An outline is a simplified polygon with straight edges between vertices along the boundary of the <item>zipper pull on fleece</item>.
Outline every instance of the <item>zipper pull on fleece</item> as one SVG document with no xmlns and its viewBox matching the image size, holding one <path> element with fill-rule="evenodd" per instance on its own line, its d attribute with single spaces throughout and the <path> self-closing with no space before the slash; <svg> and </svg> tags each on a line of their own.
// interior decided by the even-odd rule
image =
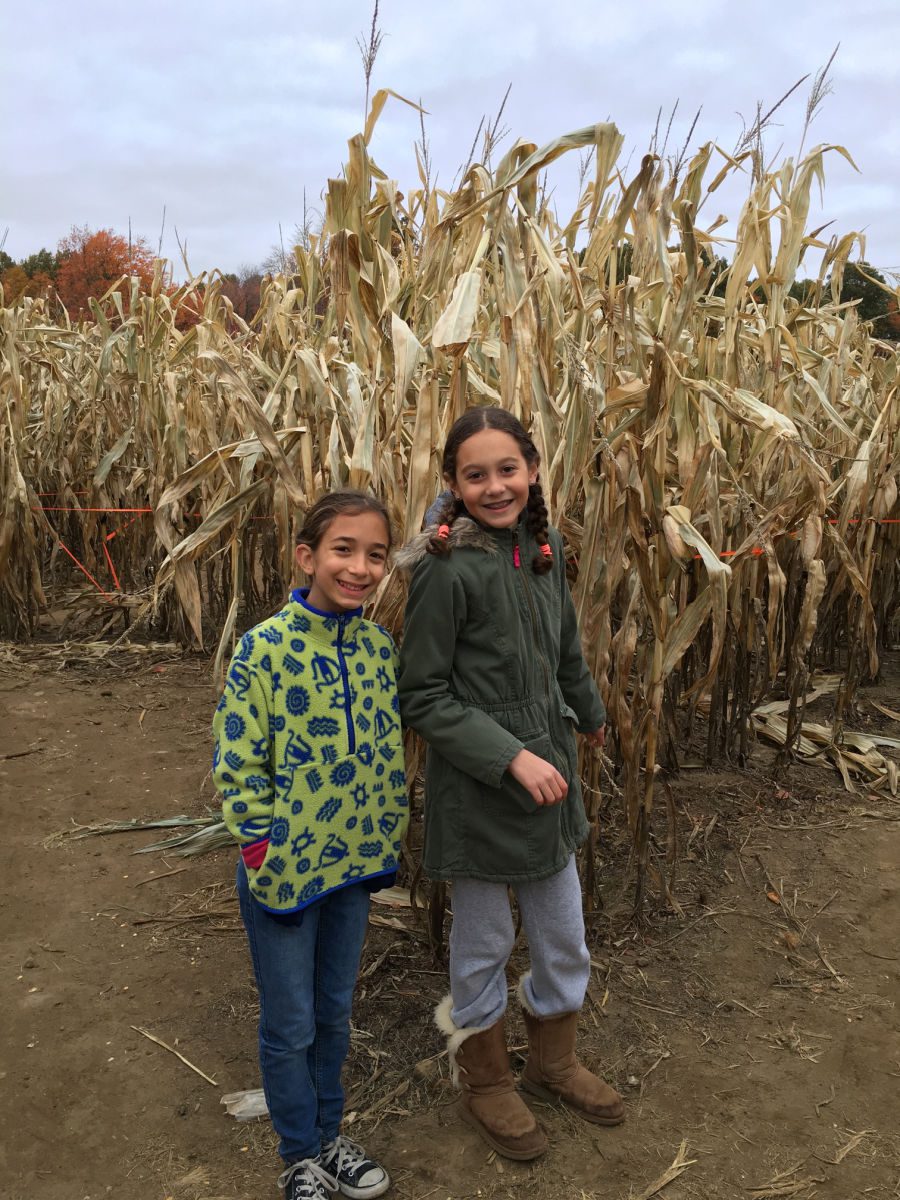
<svg viewBox="0 0 900 1200">
<path fill-rule="evenodd" d="M 513 551 L 513 558 L 514 566 L 517 570 L 521 568 L 521 562 L 520 549 L 517 534 L 515 537 Z"/>
</svg>

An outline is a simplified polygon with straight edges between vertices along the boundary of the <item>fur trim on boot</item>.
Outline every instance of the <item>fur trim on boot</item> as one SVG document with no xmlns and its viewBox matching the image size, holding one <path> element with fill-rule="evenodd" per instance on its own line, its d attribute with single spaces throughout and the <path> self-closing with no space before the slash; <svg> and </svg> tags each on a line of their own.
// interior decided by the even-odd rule
<svg viewBox="0 0 900 1200">
<path fill-rule="evenodd" d="M 448 1058 L 451 1070 L 451 1080 L 454 1087 L 460 1090 L 459 1073 L 457 1057 L 460 1046 L 471 1036 L 484 1032 L 489 1027 L 471 1027 L 461 1028 L 455 1025 L 451 1015 L 453 1006 L 452 996 L 448 993 L 434 1009 L 434 1020 L 439 1030 L 447 1039 Z"/>
<path fill-rule="evenodd" d="M 446 1036 L 453 1083 L 462 1093 L 459 1108 L 460 1116 L 477 1131 L 484 1141 L 504 1157 L 519 1161 L 534 1159 L 547 1149 L 547 1139 L 530 1111 L 516 1092 L 507 1052 L 503 1018 L 486 1028 L 459 1028 L 452 1019 L 452 999 L 448 995 L 435 1009 L 435 1022 Z"/>
<path fill-rule="evenodd" d="M 531 972 L 529 971 L 520 977 L 516 991 L 517 997 L 524 1012 L 530 1015 L 536 1019 L 540 1019 L 538 1015 L 528 1001 L 526 991 L 526 984 L 531 978 Z"/>
</svg>

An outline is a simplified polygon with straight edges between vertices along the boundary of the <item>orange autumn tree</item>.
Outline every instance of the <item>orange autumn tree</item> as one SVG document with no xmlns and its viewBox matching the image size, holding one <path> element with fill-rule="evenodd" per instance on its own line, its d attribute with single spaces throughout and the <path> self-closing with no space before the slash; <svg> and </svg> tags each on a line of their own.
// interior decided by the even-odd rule
<svg viewBox="0 0 900 1200">
<path fill-rule="evenodd" d="M 138 276 L 143 288 L 149 289 L 152 283 L 155 257 L 145 239 L 138 238 L 131 241 L 114 233 L 110 228 L 92 232 L 87 226 L 81 227 L 73 226 L 69 235 L 61 240 L 58 247 L 59 266 L 56 279 L 56 289 L 60 300 L 72 317 L 90 317 L 89 300 L 100 298 L 124 276 Z M 123 284 L 120 290 L 127 301 L 128 285 Z"/>
<path fill-rule="evenodd" d="M 15 263 L 0 274 L 0 285 L 2 285 L 5 304 L 10 306 L 14 304 L 27 293 L 28 286 L 31 281 L 22 267 Z"/>
</svg>

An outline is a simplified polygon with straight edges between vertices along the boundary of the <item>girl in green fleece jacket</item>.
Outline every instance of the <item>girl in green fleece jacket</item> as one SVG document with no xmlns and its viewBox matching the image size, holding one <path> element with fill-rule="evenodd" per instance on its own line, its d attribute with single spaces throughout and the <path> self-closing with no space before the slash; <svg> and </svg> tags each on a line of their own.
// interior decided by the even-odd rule
<svg viewBox="0 0 900 1200">
<path fill-rule="evenodd" d="M 279 1179 L 287 1200 L 323 1200 L 336 1190 L 358 1200 L 380 1196 L 391 1183 L 385 1170 L 339 1131 L 344 1103 L 340 1073 L 349 1045 L 351 1004 L 366 927 L 371 891 L 393 884 L 408 815 L 396 680 L 396 651 L 388 632 L 362 618 L 362 605 L 384 576 L 391 540 L 388 516 L 381 502 L 361 493 L 337 492 L 324 497 L 308 511 L 296 550 L 297 563 L 312 579 L 311 588 L 294 591 L 284 609 L 245 634 L 232 660 L 215 718 L 214 779 L 222 797 L 224 821 L 240 845 L 237 889 L 260 998 L 259 1049 L 264 1090 L 286 1168 Z"/>
<path fill-rule="evenodd" d="M 453 881 L 449 994 L 435 1015 L 447 1037 L 454 1078 L 462 1090 L 461 1114 L 495 1150 L 513 1159 L 534 1159 L 546 1149 L 547 1139 L 514 1088 L 505 1039 L 506 965 L 515 940 L 507 888 L 515 889 L 533 964 L 518 986 L 530 1045 L 521 1085 L 533 1095 L 561 1101 L 585 1119 L 598 1124 L 617 1125 L 625 1115 L 619 1094 L 580 1064 L 575 1055 L 576 1025 L 591 972 L 574 853 L 588 833 L 579 783 L 575 729 L 602 747 L 606 717 L 603 703 L 584 660 L 558 532 L 551 528 L 538 477 L 539 451 L 518 420 L 502 408 L 471 408 L 451 428 L 444 451 L 443 472 L 450 489 L 435 522 L 400 552 L 397 563 L 412 571 L 400 661 L 400 714 L 427 742 L 424 867 L 433 878 Z"/>
</svg>

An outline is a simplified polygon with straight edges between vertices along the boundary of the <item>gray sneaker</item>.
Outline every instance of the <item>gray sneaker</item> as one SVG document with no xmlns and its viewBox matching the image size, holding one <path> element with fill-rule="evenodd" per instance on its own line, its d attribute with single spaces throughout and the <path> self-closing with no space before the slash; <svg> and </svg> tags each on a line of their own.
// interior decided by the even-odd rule
<svg viewBox="0 0 900 1200">
<path fill-rule="evenodd" d="M 284 1191 L 284 1200 L 326 1200 L 338 1189 L 335 1180 L 323 1168 L 321 1156 L 300 1160 L 289 1165 L 278 1178 L 278 1186 Z"/>
<path fill-rule="evenodd" d="M 368 1200 L 382 1195 L 390 1186 L 390 1178 L 386 1170 L 367 1155 L 363 1148 L 346 1137 L 340 1135 L 332 1141 L 322 1146 L 321 1168 L 330 1178 L 339 1192 L 352 1200 Z"/>
</svg>

